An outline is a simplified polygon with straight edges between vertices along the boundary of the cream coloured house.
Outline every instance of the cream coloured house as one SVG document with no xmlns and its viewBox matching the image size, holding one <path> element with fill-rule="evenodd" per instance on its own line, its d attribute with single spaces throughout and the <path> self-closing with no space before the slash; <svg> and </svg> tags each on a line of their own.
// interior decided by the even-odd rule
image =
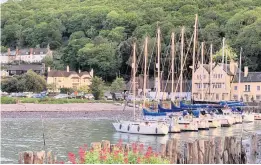
<svg viewBox="0 0 261 165">
<path fill-rule="evenodd" d="M 260 102 L 261 100 L 261 72 L 248 72 L 248 67 L 244 67 L 244 72 L 242 72 L 240 78 L 240 83 L 239 80 L 239 72 L 234 78 L 231 88 L 231 99 L 234 100 L 241 100 L 245 102 L 250 102 L 255 101 Z"/>
<path fill-rule="evenodd" d="M 212 70 L 210 65 L 208 64 L 199 65 L 199 67 L 195 70 L 192 81 L 193 89 L 192 93 L 192 98 L 195 100 L 201 101 L 206 100 L 213 101 L 230 100 L 231 96 L 231 83 L 236 72 L 238 67 L 237 63 L 236 63 L 232 61 L 231 62 L 230 64 L 212 64 Z"/>
<path fill-rule="evenodd" d="M 50 84 L 55 86 L 54 92 L 58 92 L 60 88 L 72 88 L 77 89 L 82 86 L 89 85 L 91 84 L 91 79 L 93 76 L 93 69 L 89 72 L 84 71 L 84 72 L 79 71 L 78 73 L 74 71 L 70 71 L 69 68 L 69 66 L 67 66 L 67 70 L 66 71 L 52 70 L 48 67 L 48 73 L 47 80 L 47 84 L 50 85 Z"/>
</svg>

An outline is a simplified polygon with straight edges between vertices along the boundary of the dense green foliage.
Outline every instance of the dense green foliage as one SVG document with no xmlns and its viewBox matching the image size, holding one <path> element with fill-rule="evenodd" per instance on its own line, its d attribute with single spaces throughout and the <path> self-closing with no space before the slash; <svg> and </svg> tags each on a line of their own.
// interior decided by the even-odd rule
<svg viewBox="0 0 261 165">
<path fill-rule="evenodd" d="M 1 22 L 2 30 L 1 37 L 2 45 L 6 47 L 34 47 L 38 45 L 45 47 L 49 44 L 51 49 L 58 49 L 62 62 L 54 64 L 50 62 L 49 64 L 57 68 L 61 68 L 68 64 L 75 70 L 89 70 L 93 68 L 96 75 L 110 81 L 120 73 L 123 76 L 130 75 L 129 58 L 132 52 L 132 43 L 136 40 L 139 44 L 137 54 L 141 54 L 143 40 L 145 35 L 150 36 L 149 54 L 155 55 L 154 48 L 157 24 L 160 26 L 162 33 L 162 46 L 161 50 L 164 58 L 169 49 L 170 34 L 173 29 L 176 33 L 176 41 L 180 42 L 180 27 L 185 25 L 185 39 L 187 48 L 192 36 L 195 14 L 199 14 L 199 32 L 198 36 L 199 42 L 206 41 L 206 52 L 209 52 L 209 45 L 213 42 L 214 53 L 221 48 L 222 37 L 226 37 L 226 42 L 231 46 L 238 55 L 241 47 L 243 48 L 244 64 L 248 64 L 251 70 L 261 70 L 261 28 L 261 0 L 192 0 L 146 0 L 142 1 L 138 0 L 109 0 L 25 0 L 20 1 L 16 0 L 10 0 L 1 6 Z M 188 52 L 188 57 L 187 62 L 191 65 L 191 48 Z M 154 68 L 152 64 L 150 68 L 150 73 L 152 73 Z M 177 52 L 179 52 L 179 46 L 177 46 Z"/>
<path fill-rule="evenodd" d="M 46 87 L 47 85 L 45 80 L 44 77 L 37 74 L 31 70 L 28 70 L 28 72 L 22 75 L 18 76 L 12 77 L 9 79 L 3 80 L 1 83 L 1 90 L 5 92 L 11 93 L 12 92 L 41 92 L 46 89 Z"/>
<path fill-rule="evenodd" d="M 66 94 L 70 94 L 74 92 L 74 89 L 70 88 L 60 88 L 60 93 Z"/>
<path fill-rule="evenodd" d="M 111 86 L 111 92 L 120 92 L 124 91 L 126 87 L 125 84 L 124 79 L 122 78 L 117 77 L 112 83 Z"/>
<path fill-rule="evenodd" d="M 94 76 L 96 77 L 93 77 L 91 81 L 90 90 L 93 95 L 96 101 L 97 100 L 101 99 L 102 95 L 103 97 L 104 91 L 104 82 L 101 78 Z"/>
</svg>

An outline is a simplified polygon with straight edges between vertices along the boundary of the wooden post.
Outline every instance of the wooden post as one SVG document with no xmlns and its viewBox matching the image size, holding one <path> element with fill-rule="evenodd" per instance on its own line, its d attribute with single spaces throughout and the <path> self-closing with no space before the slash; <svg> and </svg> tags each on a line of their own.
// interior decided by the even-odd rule
<svg viewBox="0 0 261 165">
<path fill-rule="evenodd" d="M 91 142 L 91 147 L 93 150 L 100 151 L 101 149 L 101 142 L 93 142 L 92 144 Z"/>
<path fill-rule="evenodd" d="M 51 151 L 48 151 L 47 154 L 47 164 L 54 164 L 55 162 L 55 157 L 54 159 L 53 155 Z"/>
<path fill-rule="evenodd" d="M 215 148 L 215 142 L 214 138 L 211 138 L 209 141 L 209 154 L 208 152 L 209 160 L 209 164 L 215 164 L 214 155 L 215 157 L 215 150 L 216 146 Z"/>
<path fill-rule="evenodd" d="M 130 147 L 129 144 L 125 144 L 124 147 L 124 152 L 127 153 L 130 151 Z"/>
<path fill-rule="evenodd" d="M 237 146 L 236 141 L 236 137 L 230 137 L 230 141 L 228 153 L 229 153 L 229 164 L 235 164 L 236 156 L 237 158 L 236 151 L 236 144 Z"/>
<path fill-rule="evenodd" d="M 204 154 L 205 152 L 204 159 L 204 164 L 209 164 L 209 153 L 210 147 L 209 149 L 210 142 L 205 140 L 204 143 Z"/>
<path fill-rule="evenodd" d="M 115 144 L 111 144 L 110 147 L 110 152 L 113 152 L 115 147 Z"/>
<path fill-rule="evenodd" d="M 102 140 L 101 145 L 102 149 L 106 150 L 107 152 L 110 148 L 110 141 L 106 140 Z"/>
<path fill-rule="evenodd" d="M 166 151 L 166 157 L 170 160 L 171 160 L 172 154 L 172 144 L 173 144 L 172 140 L 168 140 L 167 142 Z"/>
<path fill-rule="evenodd" d="M 161 157 L 164 158 L 166 157 L 166 144 L 161 144 L 161 145 L 160 149 L 161 147 L 160 151 Z"/>
<path fill-rule="evenodd" d="M 224 146 L 222 144 L 222 138 L 220 137 L 216 137 L 215 142 L 215 147 L 216 145 L 215 152 L 215 164 L 223 164 L 223 155 L 222 157 L 223 152 L 223 148 Z"/>
<path fill-rule="evenodd" d="M 194 164 L 198 164 L 199 163 L 198 158 L 198 140 L 197 140 L 193 142 L 193 153 L 192 157 L 193 159 L 192 163 Z"/>
<path fill-rule="evenodd" d="M 198 140 L 198 164 L 204 164 L 204 148 L 205 150 L 204 145 L 204 140 L 200 140 L 202 139 Z"/>
<path fill-rule="evenodd" d="M 173 138 L 172 141 L 172 148 L 173 146 L 172 151 L 172 160 L 173 164 L 177 164 L 177 149 L 178 145 L 177 147 L 178 143 L 177 139 Z"/>
<path fill-rule="evenodd" d="M 223 158 L 223 162 L 224 164 L 228 164 L 229 162 L 229 156 L 230 152 L 229 154 L 230 146 L 230 137 L 225 137 L 224 144 Z"/>
<path fill-rule="evenodd" d="M 34 152 L 33 155 L 33 164 L 44 164 L 45 155 L 45 151 L 40 151 L 42 152 Z"/>
<path fill-rule="evenodd" d="M 189 150 L 188 157 L 188 161 L 187 162 L 188 164 L 192 164 L 193 162 L 193 143 L 188 143 L 188 152 Z"/>
<path fill-rule="evenodd" d="M 184 163 L 186 164 L 190 164 L 188 163 L 189 161 L 189 156 L 190 158 L 189 149 L 189 143 L 185 143 L 184 146 Z M 174 162 L 173 164 L 175 164 Z"/>
<path fill-rule="evenodd" d="M 22 162 L 25 164 L 33 164 L 33 152 L 31 151 L 26 151 L 28 152 L 24 152 L 23 157 L 24 161 Z"/>
</svg>

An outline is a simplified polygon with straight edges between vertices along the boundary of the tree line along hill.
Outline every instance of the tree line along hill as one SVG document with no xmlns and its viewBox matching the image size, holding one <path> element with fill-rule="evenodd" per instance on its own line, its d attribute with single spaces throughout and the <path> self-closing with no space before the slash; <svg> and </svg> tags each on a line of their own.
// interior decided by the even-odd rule
<svg viewBox="0 0 261 165">
<path fill-rule="evenodd" d="M 40 46 L 45 47 L 49 44 L 51 49 L 55 50 L 53 60 L 46 60 L 48 65 L 57 69 L 63 69 L 67 64 L 74 70 L 88 70 L 93 67 L 96 75 L 102 77 L 104 80 L 111 81 L 118 75 L 125 77 L 129 76 L 131 72 L 130 67 L 130 58 L 132 51 L 132 45 L 135 40 L 138 46 L 137 54 L 141 54 L 145 35 L 149 36 L 149 54 L 151 58 L 157 53 L 154 49 L 155 43 L 156 29 L 158 25 L 161 29 L 161 50 L 163 58 L 169 50 L 170 38 L 171 31 L 174 31 L 176 35 L 176 43 L 179 44 L 180 40 L 180 30 L 181 26 L 185 26 L 185 44 L 187 47 L 193 32 L 195 14 L 198 14 L 199 20 L 198 43 L 205 41 L 207 51 L 211 42 L 215 53 L 221 49 L 222 37 L 226 37 L 226 43 L 239 55 L 240 47 L 243 47 L 243 64 L 248 65 L 251 71 L 261 71 L 261 0 L 153 0 L 54 0 L 10 0 L 2 4 L 1 9 L 1 52 L 6 51 L 6 48 L 24 48 Z M 187 62 L 191 63 L 192 59 L 191 50 L 188 50 L 188 57 Z M 153 60 L 149 71 L 153 74 L 154 68 Z M 179 56 L 179 46 L 177 46 L 177 56 Z M 140 73 L 143 68 L 139 68 Z"/>
</svg>

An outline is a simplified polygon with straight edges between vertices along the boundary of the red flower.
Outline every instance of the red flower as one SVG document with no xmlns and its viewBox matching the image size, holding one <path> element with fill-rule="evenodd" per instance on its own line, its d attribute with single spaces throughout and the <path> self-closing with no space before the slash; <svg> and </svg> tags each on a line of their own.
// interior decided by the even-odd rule
<svg viewBox="0 0 261 165">
<path fill-rule="evenodd" d="M 76 164 L 76 158 L 74 154 L 70 152 L 69 154 L 68 152 L 69 161 L 74 164 Z"/>
<path fill-rule="evenodd" d="M 140 157 L 138 157 L 137 162 L 137 164 L 140 164 L 140 160 L 141 162 Z"/>
<path fill-rule="evenodd" d="M 128 158 L 126 158 L 128 157 L 124 158 L 124 163 L 127 164 L 128 164 Z"/>
<path fill-rule="evenodd" d="M 85 150 L 81 147 L 80 147 L 78 152 L 80 157 L 80 162 L 81 164 L 85 162 Z"/>
</svg>

